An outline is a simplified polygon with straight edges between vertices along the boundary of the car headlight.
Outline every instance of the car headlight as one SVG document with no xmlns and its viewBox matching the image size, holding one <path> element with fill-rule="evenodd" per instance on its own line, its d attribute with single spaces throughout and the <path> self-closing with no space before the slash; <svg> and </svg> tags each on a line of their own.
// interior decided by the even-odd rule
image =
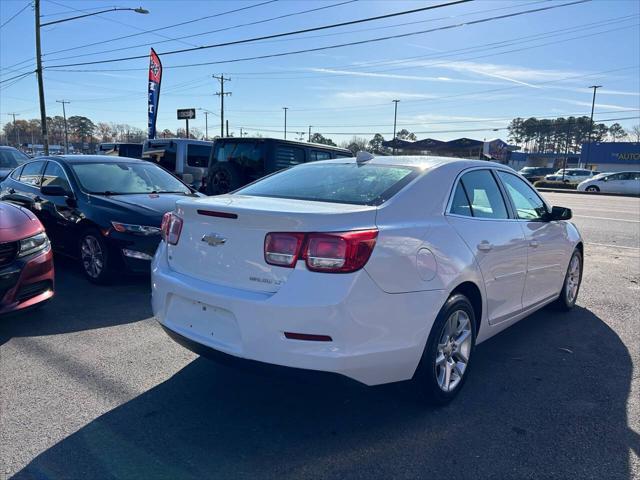
<svg viewBox="0 0 640 480">
<path fill-rule="evenodd" d="M 113 227 L 117 232 L 124 233 L 129 233 L 147 236 L 160 234 L 160 228 L 156 227 L 140 225 L 122 223 L 113 221 L 111 223 Z"/>
<path fill-rule="evenodd" d="M 22 257 L 45 250 L 49 245 L 49 240 L 45 232 L 40 233 L 35 235 L 21 240 L 19 242 L 19 247 L 17 257 Z"/>
</svg>

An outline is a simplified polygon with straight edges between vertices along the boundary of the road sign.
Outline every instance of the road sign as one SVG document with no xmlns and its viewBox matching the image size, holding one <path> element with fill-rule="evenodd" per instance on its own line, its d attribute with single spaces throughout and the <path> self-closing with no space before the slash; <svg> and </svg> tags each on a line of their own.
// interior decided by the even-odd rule
<svg viewBox="0 0 640 480">
<path fill-rule="evenodd" d="M 196 112 L 195 108 L 191 108 L 189 109 L 178 109 L 177 112 L 177 119 L 182 120 L 195 119 L 196 117 Z"/>
</svg>

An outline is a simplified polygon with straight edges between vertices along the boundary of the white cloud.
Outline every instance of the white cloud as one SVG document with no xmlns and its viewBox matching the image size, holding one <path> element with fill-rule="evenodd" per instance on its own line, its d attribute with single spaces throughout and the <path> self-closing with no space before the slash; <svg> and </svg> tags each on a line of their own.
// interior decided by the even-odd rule
<svg viewBox="0 0 640 480">
<path fill-rule="evenodd" d="M 364 100 L 379 99 L 383 100 L 402 99 L 427 99 L 438 98 L 438 95 L 401 92 L 396 91 L 374 90 L 357 90 L 353 91 L 343 91 L 339 92 L 334 95 L 337 99 L 350 100 Z"/>
<path fill-rule="evenodd" d="M 490 85 L 503 85 L 503 82 L 496 82 L 481 80 L 459 79 L 440 76 L 435 77 L 433 76 L 408 75 L 372 72 L 365 72 L 346 70 L 341 70 L 326 68 L 310 68 L 307 70 L 318 73 L 333 74 L 351 76 L 392 79 L 399 80 L 407 80 L 424 81 L 441 82 Z"/>
</svg>

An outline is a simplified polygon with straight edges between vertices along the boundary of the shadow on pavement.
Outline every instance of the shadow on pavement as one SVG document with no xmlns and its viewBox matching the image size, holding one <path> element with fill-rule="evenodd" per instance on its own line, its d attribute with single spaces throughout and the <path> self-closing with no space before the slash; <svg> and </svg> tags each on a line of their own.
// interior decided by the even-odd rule
<svg viewBox="0 0 640 480">
<path fill-rule="evenodd" d="M 149 276 L 122 276 L 113 285 L 101 286 L 92 284 L 85 279 L 77 262 L 61 256 L 55 256 L 56 280 L 56 293 L 52 300 L 40 308 L 22 311 L 0 316 L 0 346 L 13 337 L 49 335 L 93 329 L 134 322 L 148 318 L 152 315 L 150 304 L 150 283 Z"/>
<path fill-rule="evenodd" d="M 163 383 L 98 418 L 35 458 L 14 478 L 168 478 L 416 478 L 628 478 L 630 447 L 638 452 L 638 436 L 627 427 L 626 405 L 633 368 L 626 347 L 604 322 L 588 310 L 578 308 L 567 315 L 544 309 L 482 345 L 476 350 L 474 370 L 460 397 L 446 408 L 434 409 L 416 403 L 406 383 L 368 388 L 337 379 L 298 383 L 282 378 L 268 378 L 231 370 L 199 358 Z"/>
</svg>

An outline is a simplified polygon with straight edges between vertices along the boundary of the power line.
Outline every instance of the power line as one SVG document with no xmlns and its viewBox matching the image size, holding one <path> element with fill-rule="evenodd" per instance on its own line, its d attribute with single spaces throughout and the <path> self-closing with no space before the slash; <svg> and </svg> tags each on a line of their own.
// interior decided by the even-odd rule
<svg viewBox="0 0 640 480">
<path fill-rule="evenodd" d="M 356 2 L 359 0 L 348 0 L 338 3 L 291 13 L 251 22 L 234 25 L 227 27 L 194 34 L 187 35 L 180 37 L 182 39 L 191 38 L 226 31 L 243 27 L 257 25 L 281 19 L 328 9 L 333 8 L 347 4 Z M 97 55 L 105 53 L 127 50 L 141 47 L 152 46 L 173 41 L 176 39 L 169 39 L 163 41 L 150 43 L 131 45 L 112 49 L 104 50 L 71 56 L 48 59 L 50 61 L 58 61 L 72 58 Z"/>
<path fill-rule="evenodd" d="M 80 48 L 84 48 L 97 45 L 134 37 L 146 34 L 177 27 L 201 21 L 247 10 L 276 2 L 279 0 L 270 0 L 247 6 L 226 11 L 211 15 L 201 17 L 187 21 L 177 23 L 140 32 L 135 34 L 131 34 L 91 43 L 79 46 L 48 52 L 44 55 L 49 55 L 77 49 Z"/>
<path fill-rule="evenodd" d="M 10 22 L 30 6 L 32 5 L 32 2 L 30 0 L 25 6 L 7 20 L 3 23 L 0 25 L 0 29 L 7 25 Z"/>
<path fill-rule="evenodd" d="M 32 74 L 33 73 L 35 73 L 35 71 L 30 71 L 6 79 L 0 80 L 0 84 L 16 79 L 20 78 L 25 77 Z"/>
<path fill-rule="evenodd" d="M 451 2 L 397 12 L 372 17 L 309 28 L 274 34 L 214 44 L 205 45 L 192 48 L 175 50 L 159 53 L 162 57 L 175 54 L 241 44 L 276 38 L 329 29 L 368 22 L 425 11 L 471 2 L 475 0 L 455 0 Z M 50 66 L 50 68 L 79 66 L 86 65 L 119 62 L 143 58 L 147 58 L 147 54 L 127 57 L 71 64 Z M 573 3 L 581 3 L 592 0 L 579 0 Z"/>
<path fill-rule="evenodd" d="M 590 2 L 592 0 L 578 0 L 571 2 L 552 6 L 533 9 L 461 23 L 444 26 L 431 29 L 364 40 L 326 46 L 272 54 L 218 61 L 166 66 L 163 68 L 181 68 L 219 64 L 232 63 L 254 60 L 272 58 L 298 54 L 314 52 L 338 48 L 365 44 L 418 35 L 444 30 L 488 22 L 543 11 L 579 4 Z M 126 58 L 61 65 L 55 65 L 48 67 L 49 69 L 105 63 L 109 63 L 140 58 L 146 58 L 146 55 Z M 129 71 L 144 70 L 137 68 L 131 69 L 103 69 L 94 71 Z M 205 47 L 208 48 L 213 48 L 213 46 L 224 46 L 237 43 L 235 42 L 231 42 L 224 44 L 219 44 Z M 268 36 L 255 39 L 243 40 L 238 42 L 253 41 L 262 38 L 272 38 L 275 36 Z M 439 8 L 443 6 L 447 6 L 452 4 L 441 4 L 429 8 Z M 70 71 L 80 72 L 93 70 L 76 70 L 69 70 Z M 183 51 L 175 51 L 167 53 L 180 53 Z"/>
</svg>

